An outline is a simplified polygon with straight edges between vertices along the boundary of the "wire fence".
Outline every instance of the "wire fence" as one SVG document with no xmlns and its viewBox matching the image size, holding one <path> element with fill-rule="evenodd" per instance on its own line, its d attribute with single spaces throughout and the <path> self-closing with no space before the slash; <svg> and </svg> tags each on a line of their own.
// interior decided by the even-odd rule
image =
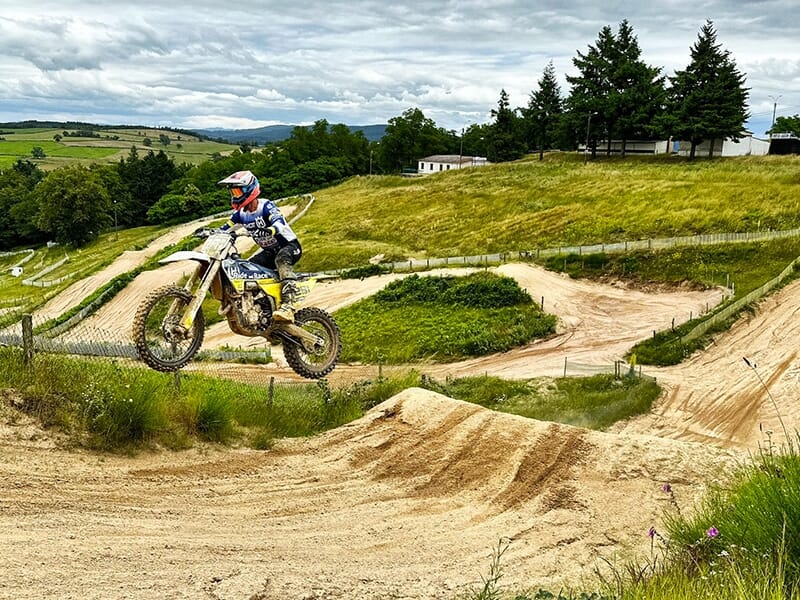
<svg viewBox="0 0 800 600">
<path fill-rule="evenodd" d="M 714 312 L 714 314 L 704 320 L 687 333 L 682 339 L 685 342 L 699 337 L 715 326 L 729 319 L 747 306 L 754 303 L 759 300 L 794 274 L 800 261 L 800 257 L 794 260 L 776 277 L 734 302 Z"/>
<path fill-rule="evenodd" d="M 750 243 L 800 237 L 800 228 L 786 230 L 722 233 L 647 239 L 585 245 L 574 245 L 486 254 L 418 259 L 380 263 L 385 268 L 392 271 L 413 271 L 440 267 L 479 266 L 508 262 L 514 260 L 524 260 L 565 255 L 576 255 L 580 256 L 601 253 L 623 253 L 640 250 L 661 250 L 674 247 L 714 245 L 729 243 Z M 340 274 L 349 269 L 340 269 L 326 272 L 332 274 Z"/>
</svg>

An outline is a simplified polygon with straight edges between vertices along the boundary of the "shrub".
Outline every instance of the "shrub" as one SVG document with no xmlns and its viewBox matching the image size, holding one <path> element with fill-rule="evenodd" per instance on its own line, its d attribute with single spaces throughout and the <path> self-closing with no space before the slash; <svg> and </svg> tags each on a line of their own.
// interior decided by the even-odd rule
<svg viewBox="0 0 800 600">
<path fill-rule="evenodd" d="M 370 264 L 364 266 L 352 268 L 342 272 L 339 276 L 343 279 L 363 279 L 367 277 L 384 274 L 390 271 L 388 268 L 379 264 Z"/>
</svg>

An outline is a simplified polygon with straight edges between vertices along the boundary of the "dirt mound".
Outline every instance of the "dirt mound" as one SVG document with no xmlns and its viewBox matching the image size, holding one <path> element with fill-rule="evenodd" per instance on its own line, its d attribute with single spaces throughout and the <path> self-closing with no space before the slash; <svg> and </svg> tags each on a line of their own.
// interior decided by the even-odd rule
<svg viewBox="0 0 800 600">
<path fill-rule="evenodd" d="M 656 524 L 668 500 L 659 487 L 669 481 L 686 507 L 698 496 L 711 476 L 738 458 L 735 454 L 694 444 L 636 436 L 610 435 L 501 414 L 419 389 L 409 389 L 372 410 L 364 418 L 310 440 L 283 440 L 272 452 L 198 450 L 133 457 L 102 457 L 56 450 L 0 453 L 0 478 L 13 483 L 0 501 L 0 524 L 6 532 L 6 551 L 0 555 L 4 596 L 18 598 L 62 597 L 191 598 L 449 598 L 470 588 L 478 589 L 500 538 L 512 540 L 502 560 L 507 585 L 550 585 L 590 575 L 600 556 L 613 561 L 633 549 L 644 552 L 649 548 L 648 527 Z"/>
</svg>

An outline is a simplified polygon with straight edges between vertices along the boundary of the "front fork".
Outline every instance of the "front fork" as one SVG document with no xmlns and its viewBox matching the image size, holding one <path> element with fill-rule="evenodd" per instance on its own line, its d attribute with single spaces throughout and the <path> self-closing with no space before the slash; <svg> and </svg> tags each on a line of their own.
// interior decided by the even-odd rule
<svg viewBox="0 0 800 600">
<path fill-rule="evenodd" d="M 190 330 L 195 320 L 195 316 L 200 309 L 205 297 L 211 286 L 221 267 L 221 262 L 215 260 L 207 269 L 204 274 L 200 284 L 193 294 L 193 298 L 184 312 L 179 325 L 186 333 Z M 200 276 L 204 266 L 200 265 L 184 286 L 187 291 L 191 291 L 191 288 Z M 174 301 L 169 313 L 178 309 Z"/>
</svg>

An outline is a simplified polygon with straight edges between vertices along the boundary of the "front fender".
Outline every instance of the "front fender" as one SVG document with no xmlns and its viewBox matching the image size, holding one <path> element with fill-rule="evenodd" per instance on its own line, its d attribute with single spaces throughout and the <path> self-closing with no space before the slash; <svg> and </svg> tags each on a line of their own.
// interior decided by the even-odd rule
<svg viewBox="0 0 800 600">
<path fill-rule="evenodd" d="M 161 264 L 165 264 L 188 260 L 193 260 L 204 264 L 208 264 L 212 261 L 209 256 L 203 253 L 195 251 L 178 251 L 158 261 Z"/>
</svg>

